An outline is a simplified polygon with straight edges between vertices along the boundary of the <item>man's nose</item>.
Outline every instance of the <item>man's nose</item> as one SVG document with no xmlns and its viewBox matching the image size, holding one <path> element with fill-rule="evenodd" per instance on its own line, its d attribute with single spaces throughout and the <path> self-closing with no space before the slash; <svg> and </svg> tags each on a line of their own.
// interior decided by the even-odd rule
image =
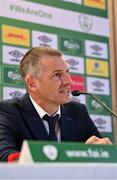
<svg viewBox="0 0 117 180">
<path fill-rule="evenodd" d="M 62 82 L 64 83 L 62 84 L 67 84 L 71 85 L 73 83 L 71 78 L 70 75 L 71 74 L 66 74 L 63 78 Z"/>
</svg>

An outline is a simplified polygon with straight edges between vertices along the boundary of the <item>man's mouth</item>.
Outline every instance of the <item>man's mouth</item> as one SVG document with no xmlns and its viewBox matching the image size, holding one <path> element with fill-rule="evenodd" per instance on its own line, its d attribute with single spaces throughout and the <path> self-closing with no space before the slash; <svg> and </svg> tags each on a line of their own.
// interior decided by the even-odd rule
<svg viewBox="0 0 117 180">
<path fill-rule="evenodd" d="M 70 93 L 70 90 L 66 89 L 68 90 L 62 90 L 58 92 L 62 93 Z"/>
</svg>

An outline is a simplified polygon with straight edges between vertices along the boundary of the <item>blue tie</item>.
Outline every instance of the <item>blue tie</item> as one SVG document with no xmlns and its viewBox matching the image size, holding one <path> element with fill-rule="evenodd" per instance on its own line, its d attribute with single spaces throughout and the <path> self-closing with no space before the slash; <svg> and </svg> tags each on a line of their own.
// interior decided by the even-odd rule
<svg viewBox="0 0 117 180">
<path fill-rule="evenodd" d="M 59 115 L 58 114 L 54 116 L 48 116 L 47 114 L 45 115 L 44 115 L 43 119 L 47 121 L 49 126 L 49 133 L 48 140 L 53 141 L 57 141 L 57 135 L 55 131 L 55 126 L 57 121 L 59 117 Z"/>
</svg>

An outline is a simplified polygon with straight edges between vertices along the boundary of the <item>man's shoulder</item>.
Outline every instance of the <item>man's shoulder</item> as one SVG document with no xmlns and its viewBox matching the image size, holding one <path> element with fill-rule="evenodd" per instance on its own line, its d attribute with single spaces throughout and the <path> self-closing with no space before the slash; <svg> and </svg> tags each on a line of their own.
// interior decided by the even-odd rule
<svg viewBox="0 0 117 180">
<path fill-rule="evenodd" d="M 1 100 L 0 103 L 0 110 L 4 109 L 5 110 L 9 110 L 10 108 L 11 111 L 16 110 L 14 109 L 18 107 L 16 106 L 20 106 L 22 102 L 22 101 L 26 95 L 21 96 L 23 97 L 17 97 L 9 99 Z"/>
<path fill-rule="evenodd" d="M 88 113 L 86 106 L 87 105 L 74 101 L 76 102 L 72 101 L 68 103 L 63 105 L 61 109 L 61 113 L 62 112 L 67 115 L 69 114 L 69 116 L 74 117 L 76 116 L 78 119 L 78 117 L 83 119 L 87 117 Z"/>
<path fill-rule="evenodd" d="M 73 110 L 81 110 L 86 109 L 86 108 L 85 104 L 75 101 L 71 101 L 71 102 L 64 104 L 62 107 L 66 109 Z"/>
<path fill-rule="evenodd" d="M 11 98 L 13 99 L 9 99 L 1 100 L 0 103 L 0 107 L 5 106 L 10 106 L 14 104 L 14 103 L 18 101 L 18 98 Z"/>
</svg>

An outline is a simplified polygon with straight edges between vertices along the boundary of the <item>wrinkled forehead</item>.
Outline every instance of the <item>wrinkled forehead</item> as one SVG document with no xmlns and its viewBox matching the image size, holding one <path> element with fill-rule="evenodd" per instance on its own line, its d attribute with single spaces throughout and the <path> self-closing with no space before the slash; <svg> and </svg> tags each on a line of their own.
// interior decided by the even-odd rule
<svg viewBox="0 0 117 180">
<path fill-rule="evenodd" d="M 67 63 L 64 56 L 63 55 L 61 56 L 55 56 L 57 55 L 52 56 L 44 55 L 46 56 L 42 56 L 40 59 L 43 65 L 51 64 L 52 65 L 62 64 L 67 65 Z"/>
</svg>

